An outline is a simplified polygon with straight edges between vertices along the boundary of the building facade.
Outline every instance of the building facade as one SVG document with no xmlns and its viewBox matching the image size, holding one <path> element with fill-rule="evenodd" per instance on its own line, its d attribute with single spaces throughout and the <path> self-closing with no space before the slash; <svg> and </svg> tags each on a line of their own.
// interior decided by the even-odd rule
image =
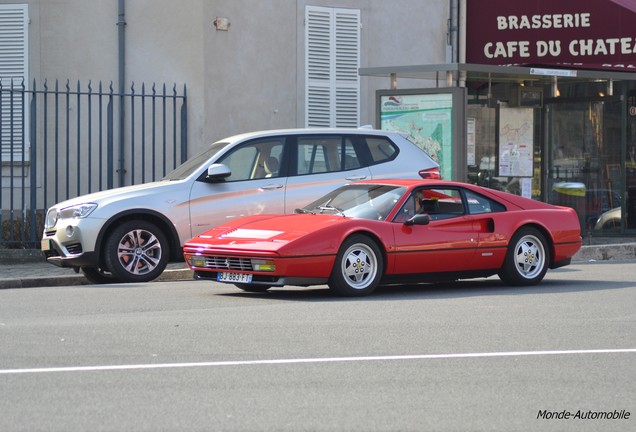
<svg viewBox="0 0 636 432">
<path fill-rule="evenodd" d="M 139 173 L 168 160 L 167 169 L 179 162 L 179 156 L 154 156 L 139 164 L 137 144 L 150 135 L 135 115 L 141 104 L 115 107 L 114 144 L 109 168 L 117 172 L 115 181 L 87 183 L 86 165 L 96 172 L 106 158 L 100 152 L 87 156 L 86 143 L 99 141 L 87 136 L 86 117 L 74 116 L 88 107 L 80 97 L 86 86 L 110 88 L 134 101 L 143 84 L 145 94 L 157 84 L 179 97 L 166 116 L 185 117 L 168 127 L 167 135 L 182 144 L 183 160 L 215 140 L 244 131 L 311 126 L 354 126 L 370 124 L 378 128 L 403 128 L 440 161 L 445 178 L 469 181 L 576 208 L 586 235 L 633 235 L 636 231 L 636 186 L 634 152 L 636 102 L 634 64 L 634 6 L 625 0 L 608 0 L 507 2 L 502 0 L 338 0 L 187 0 L 176 2 L 165 0 L 0 0 L 0 25 L 12 35 L 0 41 L 0 75 L 3 92 L 2 132 L 2 213 L 23 209 L 42 211 L 54 201 L 104 188 L 141 182 Z M 7 103 L 7 88 L 18 84 L 35 93 L 57 81 L 71 96 L 61 110 L 72 120 L 69 133 L 57 119 L 56 139 L 71 159 L 58 161 L 47 147 L 52 128 L 30 128 L 29 124 L 54 115 L 42 113 L 42 103 L 35 108 Z M 395 110 L 408 111 L 412 107 L 417 132 L 395 120 Z M 44 160 L 57 167 L 59 171 L 40 171 Z M 46 187 L 56 179 L 62 182 L 59 193 Z M 157 98 L 150 94 L 148 105 Z"/>
<path fill-rule="evenodd" d="M 142 108 L 138 95 L 144 91 L 146 112 L 155 100 L 154 89 L 183 99 L 168 104 L 166 117 L 175 116 L 177 126 L 169 125 L 165 136 L 186 145 L 185 157 L 191 156 L 210 143 L 227 136 L 248 131 L 309 126 L 356 126 L 373 123 L 375 91 L 384 85 L 383 79 L 361 79 L 357 69 L 373 64 L 396 64 L 406 58 L 416 63 L 437 63 L 445 61 L 449 13 L 449 0 L 420 1 L 416 0 L 340 0 L 336 2 L 324 0 L 186 0 L 178 2 L 163 0 L 1 0 L 0 5 L 0 26 L 12 32 L 12 38 L 0 40 L 0 72 L 3 95 L 2 189 L 0 195 L 5 223 L 8 211 L 28 208 L 42 211 L 55 201 L 104 188 L 153 180 L 147 175 L 153 164 L 169 168 L 179 162 L 178 153 L 153 157 L 139 162 L 140 142 L 150 140 L 149 124 L 163 121 L 160 107 L 156 115 L 135 120 Z M 98 137 L 98 102 L 92 102 L 91 115 L 84 112 L 90 108 L 84 93 L 112 98 L 113 106 L 103 103 L 103 112 L 111 112 L 112 129 Z M 48 96 L 49 109 L 45 111 L 39 99 L 35 108 L 29 106 L 30 98 L 40 98 L 44 85 L 60 90 Z M 86 182 L 103 166 L 115 172 L 109 180 Z M 88 145 L 103 140 L 113 147 L 108 156 L 99 149 L 88 154 Z M 21 92 L 21 85 L 29 93 L 23 105 L 7 102 Z M 187 127 L 178 128 L 178 117 L 186 111 Z M 125 94 L 127 102 L 119 106 L 119 95 Z M 46 172 L 41 171 L 43 162 L 50 163 Z M 69 118 L 67 129 L 63 115 Z M 37 128 L 28 127 L 37 121 Z"/>
</svg>

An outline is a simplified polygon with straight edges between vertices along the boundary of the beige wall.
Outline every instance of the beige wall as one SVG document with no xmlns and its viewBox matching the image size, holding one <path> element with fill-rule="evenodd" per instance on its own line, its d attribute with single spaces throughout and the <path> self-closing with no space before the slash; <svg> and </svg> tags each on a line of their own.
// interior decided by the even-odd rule
<svg viewBox="0 0 636 432">
<path fill-rule="evenodd" d="M 126 77 L 127 83 L 166 83 L 188 88 L 189 155 L 197 152 L 204 144 L 231 134 L 260 129 L 298 127 L 304 126 L 304 5 L 353 8 L 362 10 L 361 67 L 435 63 L 444 63 L 449 0 L 261 0 L 126 0 Z M 30 77 L 52 80 L 113 83 L 117 89 L 118 65 L 118 0 L 29 0 Z M 361 124 L 372 124 L 375 116 L 375 90 L 389 88 L 388 80 L 364 77 L 361 81 Z M 230 31 L 217 31 L 213 24 L 216 17 L 229 18 Z M 400 82 L 401 87 L 430 87 L 435 82 Z"/>
</svg>

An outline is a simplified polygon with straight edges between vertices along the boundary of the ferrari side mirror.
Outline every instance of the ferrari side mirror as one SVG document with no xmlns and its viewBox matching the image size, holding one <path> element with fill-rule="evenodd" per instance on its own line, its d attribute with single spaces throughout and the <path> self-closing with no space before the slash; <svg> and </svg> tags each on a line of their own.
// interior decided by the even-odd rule
<svg viewBox="0 0 636 432">
<path fill-rule="evenodd" d="M 416 214 L 404 222 L 404 225 L 410 226 L 415 225 L 425 225 L 429 224 L 430 220 L 430 218 L 428 214 Z"/>
</svg>

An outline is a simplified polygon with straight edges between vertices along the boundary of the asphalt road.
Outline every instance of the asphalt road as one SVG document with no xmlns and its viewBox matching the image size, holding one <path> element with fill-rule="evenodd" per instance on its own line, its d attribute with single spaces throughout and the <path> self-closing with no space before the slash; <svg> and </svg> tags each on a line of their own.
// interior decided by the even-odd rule
<svg viewBox="0 0 636 432">
<path fill-rule="evenodd" d="M 231 286 L 200 281 L 0 290 L 0 431 L 217 431 L 221 430 L 306 431 L 529 431 L 636 431 L 636 261 L 577 264 L 550 272 L 540 286 L 523 289 L 503 287 L 497 278 L 451 284 L 383 288 L 370 297 L 355 299 L 334 298 L 324 286 L 316 289 L 293 288 L 249 295 Z"/>
</svg>

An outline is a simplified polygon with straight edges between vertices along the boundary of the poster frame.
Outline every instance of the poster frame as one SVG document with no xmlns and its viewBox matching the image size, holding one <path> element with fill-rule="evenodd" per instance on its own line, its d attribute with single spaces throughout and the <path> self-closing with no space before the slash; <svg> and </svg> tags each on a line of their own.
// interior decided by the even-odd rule
<svg viewBox="0 0 636 432">
<path fill-rule="evenodd" d="M 386 98 L 393 96 L 430 96 L 445 94 L 451 96 L 451 128 L 450 149 L 445 149 L 445 153 L 451 156 L 450 164 L 448 161 L 442 161 L 441 171 L 442 177 L 446 180 L 466 181 L 467 173 L 466 136 L 465 111 L 466 89 L 461 87 L 447 87 L 443 88 L 420 88 L 406 89 L 376 90 L 375 128 L 379 129 L 383 129 L 382 120 L 382 101 Z"/>
<path fill-rule="evenodd" d="M 497 133 L 496 138 L 497 172 L 497 176 L 502 177 L 533 178 L 534 174 L 534 149 L 535 145 L 534 138 L 534 109 L 526 107 L 504 107 L 498 106 L 496 113 L 496 129 Z M 514 171 L 510 164 L 511 161 L 507 161 L 503 154 L 509 149 L 505 143 L 502 143 L 503 127 L 501 118 L 503 113 L 509 113 L 513 110 L 524 113 L 527 117 L 525 121 L 530 123 L 530 139 L 529 143 L 524 143 L 530 147 L 529 154 L 529 159 L 525 163 L 530 165 L 528 174 L 524 175 Z M 507 168 L 503 169 L 505 165 Z"/>
</svg>

